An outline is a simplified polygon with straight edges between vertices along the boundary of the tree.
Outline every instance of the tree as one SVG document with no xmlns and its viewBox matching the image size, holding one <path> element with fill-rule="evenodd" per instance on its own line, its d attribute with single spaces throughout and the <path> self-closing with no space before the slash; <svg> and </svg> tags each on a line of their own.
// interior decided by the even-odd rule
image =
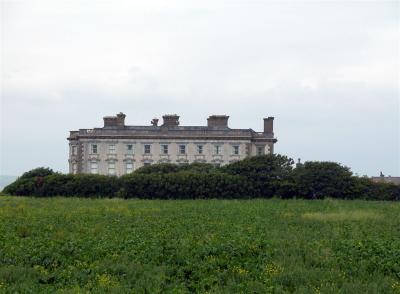
<svg viewBox="0 0 400 294">
<path fill-rule="evenodd" d="M 353 184 L 352 173 L 349 168 L 334 162 L 325 162 L 309 161 L 300 165 L 294 169 L 294 181 L 297 187 L 297 193 L 299 197 L 310 199 L 322 199 L 326 197 L 339 198 L 352 198 L 352 188 Z"/>
<path fill-rule="evenodd" d="M 54 172 L 52 169 L 43 167 L 40 167 L 36 168 L 24 173 L 20 178 L 24 179 L 24 178 L 28 179 L 26 178 L 44 177 L 55 173 Z"/>
<path fill-rule="evenodd" d="M 291 176 L 294 161 L 286 156 L 275 154 L 251 157 L 228 165 L 221 168 L 221 171 L 230 174 L 244 176 L 251 182 L 252 191 L 250 192 L 256 197 L 271 197 L 277 195 L 281 184 L 283 181 L 287 181 Z"/>
</svg>

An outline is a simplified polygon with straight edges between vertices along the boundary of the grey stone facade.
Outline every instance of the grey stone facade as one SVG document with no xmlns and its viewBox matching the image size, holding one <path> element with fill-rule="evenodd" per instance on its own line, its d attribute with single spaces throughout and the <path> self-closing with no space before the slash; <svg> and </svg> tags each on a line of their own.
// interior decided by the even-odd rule
<svg viewBox="0 0 400 294">
<path fill-rule="evenodd" d="M 158 119 L 153 119 L 150 126 L 125 126 L 125 114 L 120 113 L 115 116 L 104 117 L 104 127 L 91 129 L 80 129 L 76 131 L 71 131 L 69 137 L 69 173 L 94 173 L 119 176 L 130 172 L 144 165 L 164 162 L 180 164 L 185 164 L 195 162 L 204 162 L 219 165 L 223 165 L 255 155 L 273 153 L 274 145 L 277 141 L 273 132 L 273 117 L 264 118 L 264 132 L 257 132 L 251 129 L 232 129 L 228 127 L 228 115 L 212 115 L 207 120 L 207 126 L 179 126 L 179 115 L 163 115 L 163 125 L 158 125 Z"/>
</svg>

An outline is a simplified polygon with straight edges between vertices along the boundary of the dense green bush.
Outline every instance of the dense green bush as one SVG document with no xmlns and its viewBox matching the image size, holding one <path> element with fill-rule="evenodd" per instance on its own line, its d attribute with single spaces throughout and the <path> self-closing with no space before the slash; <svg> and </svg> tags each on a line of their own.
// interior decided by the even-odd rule
<svg viewBox="0 0 400 294">
<path fill-rule="evenodd" d="M 251 195 L 257 197 L 273 197 L 279 192 L 281 183 L 290 180 L 293 168 L 293 161 L 292 159 L 282 155 L 265 155 L 261 156 L 257 156 L 248 158 L 228 165 L 221 168 L 221 171 L 229 174 L 242 176 L 247 178 L 251 186 Z"/>
<path fill-rule="evenodd" d="M 103 197 L 176 199 L 195 198 L 261 198 L 278 197 L 285 199 L 295 198 L 314 199 L 322 199 L 326 197 L 345 199 L 387 200 L 400 200 L 400 186 L 384 183 L 374 183 L 368 178 L 362 178 L 353 176 L 349 168 L 333 162 L 306 162 L 293 169 L 293 160 L 285 156 L 279 155 L 266 155 L 253 157 L 222 167 L 216 167 L 210 164 L 198 163 L 179 165 L 163 163 L 143 167 L 131 174 L 120 177 L 99 175 L 83 174 L 78 175 L 55 173 L 50 168 L 38 168 L 25 173 L 14 182 L 3 189 L 5 194 L 27 196 L 58 196 Z"/>
<path fill-rule="evenodd" d="M 352 183 L 352 173 L 349 168 L 334 162 L 313 162 L 309 161 L 299 165 L 294 170 L 292 176 L 297 190 L 298 197 L 308 199 L 322 199 L 326 197 L 347 199 L 345 198 L 353 198 L 351 193 Z"/>
<path fill-rule="evenodd" d="M 34 178 L 21 178 L 23 177 L 19 178 L 15 181 L 4 188 L 3 191 L 6 194 L 20 196 L 25 196 L 36 195 L 35 190 L 36 192 L 36 179 Z"/>
<path fill-rule="evenodd" d="M 400 186 L 388 183 L 373 182 L 372 180 L 366 177 L 353 177 L 352 182 L 352 186 L 351 195 L 353 195 L 353 198 L 359 199 L 372 200 L 393 200 L 400 201 Z"/>
<path fill-rule="evenodd" d="M 134 172 L 136 174 L 154 174 L 156 173 L 160 174 L 173 173 L 178 171 L 179 167 L 177 164 L 167 163 L 159 163 L 161 164 L 146 165 L 141 167 Z"/>
<path fill-rule="evenodd" d="M 230 175 L 218 172 L 210 173 L 203 173 L 188 171 L 183 171 L 175 173 L 161 174 L 157 173 L 151 174 L 133 174 L 121 177 L 121 183 L 124 198 L 152 198 L 165 199 L 176 198 L 180 199 L 201 198 L 242 198 L 246 196 L 248 189 L 248 184 L 245 178 L 237 175 Z"/>
<path fill-rule="evenodd" d="M 110 176 L 87 174 L 69 175 L 59 174 L 53 174 L 45 178 L 44 182 L 41 188 L 37 190 L 37 193 L 42 196 L 50 196 L 54 195 L 71 196 L 100 197 L 113 197 L 115 193 L 119 190 L 119 182 L 118 178 Z"/>
<path fill-rule="evenodd" d="M 38 167 L 40 168 L 36 168 L 24 173 L 20 178 L 28 178 L 43 177 L 54 174 L 54 172 L 52 169 L 43 167 Z"/>
<path fill-rule="evenodd" d="M 153 174 L 157 173 L 159 174 L 174 173 L 182 171 L 205 172 L 211 172 L 217 170 L 218 168 L 211 164 L 205 163 L 199 163 L 183 164 L 179 165 L 170 163 L 160 163 L 162 164 L 157 164 L 144 166 L 135 171 L 135 174 Z"/>
</svg>

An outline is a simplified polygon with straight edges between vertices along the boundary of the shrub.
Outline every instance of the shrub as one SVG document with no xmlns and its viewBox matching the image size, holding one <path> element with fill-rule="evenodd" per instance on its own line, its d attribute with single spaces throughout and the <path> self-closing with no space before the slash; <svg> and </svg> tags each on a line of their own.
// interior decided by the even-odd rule
<svg viewBox="0 0 400 294">
<path fill-rule="evenodd" d="M 352 180 L 352 174 L 349 168 L 333 162 L 313 162 L 309 161 L 302 164 L 295 168 L 293 174 L 293 179 L 297 189 L 297 195 L 302 198 L 309 199 L 322 199 L 326 197 L 339 198 L 354 198 L 351 192 L 353 183 Z"/>
<path fill-rule="evenodd" d="M 270 155 L 257 156 L 248 158 L 228 165 L 221 168 L 222 171 L 233 175 L 239 175 L 247 178 L 251 186 L 251 195 L 258 197 L 272 197 L 278 193 L 281 187 L 281 183 L 290 179 L 292 171 L 293 160 L 285 156 L 281 155 L 270 154 Z"/>
<path fill-rule="evenodd" d="M 214 165 L 206 163 L 198 163 L 184 164 L 180 165 L 169 163 L 159 163 L 161 164 L 156 164 L 144 166 L 135 171 L 134 173 L 139 174 L 154 174 L 156 173 L 161 174 L 174 173 L 182 171 L 205 172 L 211 172 L 217 170 L 217 169 Z"/>
<path fill-rule="evenodd" d="M 77 175 L 56 173 L 47 168 L 38 168 L 25 173 L 14 182 L 4 188 L 5 194 L 27 196 L 56 196 L 103 197 L 177 199 L 202 198 L 241 198 L 270 197 L 277 196 L 284 199 L 294 198 L 317 199 L 328 197 L 346 199 L 387 200 L 400 200 L 400 186 L 384 183 L 374 183 L 368 178 L 361 178 L 353 176 L 349 168 L 333 162 L 306 162 L 293 169 L 293 160 L 285 156 L 279 155 L 267 155 L 249 158 L 220 168 L 210 164 L 196 163 L 184 165 L 168 164 L 159 164 L 143 167 L 131 174 L 120 177 L 100 175 L 82 174 Z"/>
<path fill-rule="evenodd" d="M 23 178 L 21 177 L 12 183 L 6 186 L 3 190 L 5 194 L 21 196 L 26 196 L 35 195 L 36 187 L 36 183 L 35 178 Z"/>
<path fill-rule="evenodd" d="M 40 168 L 36 168 L 24 173 L 20 178 L 26 179 L 28 178 L 43 177 L 54 174 L 54 172 L 52 169 L 43 167 L 38 167 Z"/>
<path fill-rule="evenodd" d="M 113 197 L 115 193 L 119 190 L 120 186 L 118 178 L 114 176 L 110 176 L 89 174 L 79 174 L 74 176 L 70 182 L 66 185 L 67 195 L 81 196 L 98 197 Z"/>
<path fill-rule="evenodd" d="M 400 201 L 400 186 L 389 183 L 384 183 L 374 182 L 370 179 L 366 177 L 354 177 L 353 180 L 352 190 L 351 193 L 355 198 L 369 200 L 395 200 Z"/>
<path fill-rule="evenodd" d="M 135 197 L 140 198 L 178 199 L 199 198 L 241 198 L 247 196 L 247 182 L 245 178 L 237 175 L 230 175 L 217 172 L 211 173 L 198 173 L 187 171 L 181 171 L 181 172 L 165 174 L 134 174 L 121 177 L 121 184 L 127 198 L 131 198 Z"/>
<path fill-rule="evenodd" d="M 153 174 L 158 173 L 162 174 L 169 173 L 177 172 L 179 168 L 179 166 L 175 164 L 167 163 L 162 163 L 158 164 L 148 165 L 141 167 L 134 172 L 136 174 Z"/>
</svg>

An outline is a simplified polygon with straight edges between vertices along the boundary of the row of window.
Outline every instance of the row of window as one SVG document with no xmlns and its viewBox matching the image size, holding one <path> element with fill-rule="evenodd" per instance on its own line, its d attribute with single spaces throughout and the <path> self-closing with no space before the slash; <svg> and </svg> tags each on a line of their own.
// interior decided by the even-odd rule
<svg viewBox="0 0 400 294">
<path fill-rule="evenodd" d="M 164 155 L 169 155 L 169 144 L 160 144 L 160 153 Z M 183 155 L 187 154 L 187 144 L 178 144 L 178 154 Z M 152 144 L 143 144 L 143 154 L 152 154 Z M 240 145 L 232 145 L 232 155 L 240 155 Z M 130 144 L 126 144 L 126 154 L 134 154 L 134 145 Z M 108 154 L 116 154 L 116 145 L 111 143 L 108 147 Z M 222 145 L 214 145 L 214 154 L 218 155 L 222 154 Z M 195 146 L 199 155 L 204 154 L 204 145 L 199 144 Z M 91 144 L 91 154 L 98 154 L 98 144 Z M 72 146 L 72 154 L 76 156 L 76 146 Z"/>
<path fill-rule="evenodd" d="M 98 174 L 99 163 L 96 161 L 91 161 L 89 165 L 91 175 L 92 174 Z M 111 175 L 116 175 L 116 162 L 110 161 L 112 162 L 108 162 L 108 174 Z M 133 172 L 134 168 L 134 163 L 132 162 L 125 162 L 124 165 L 126 174 Z M 73 163 L 72 166 L 72 173 L 75 174 L 78 172 L 77 163 Z M 152 163 L 146 162 L 144 162 L 143 165 L 149 165 Z M 215 163 L 216 167 L 220 165 L 220 163 Z M 183 164 L 185 163 L 180 163 Z"/>
<path fill-rule="evenodd" d="M 108 165 L 108 174 L 111 175 L 116 175 L 116 163 L 114 162 L 109 162 Z M 94 161 L 92 162 L 90 162 L 90 173 L 93 174 L 98 174 L 98 162 Z M 125 165 L 125 173 L 127 174 L 133 172 L 134 168 L 134 163 L 132 162 L 126 162 Z M 72 171 L 75 175 L 77 172 L 77 166 L 75 162 L 72 167 Z M 145 162 L 144 165 L 150 165 L 150 163 L 149 162 Z"/>
</svg>

